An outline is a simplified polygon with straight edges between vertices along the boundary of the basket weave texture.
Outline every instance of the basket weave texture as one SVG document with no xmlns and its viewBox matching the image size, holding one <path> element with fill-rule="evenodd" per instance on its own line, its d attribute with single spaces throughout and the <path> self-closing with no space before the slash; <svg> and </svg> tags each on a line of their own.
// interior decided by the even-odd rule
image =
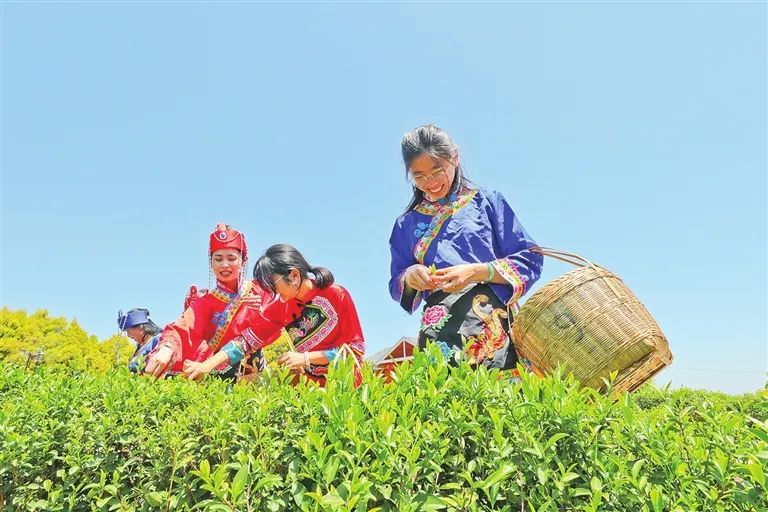
<svg viewBox="0 0 768 512">
<path fill-rule="evenodd" d="M 527 358 L 541 371 L 549 374 L 560 364 L 585 386 L 602 390 L 605 386 L 604 380 L 614 371 L 618 373 L 613 386 L 613 393 L 631 392 L 672 362 L 672 355 L 666 338 L 658 325 L 643 305 L 618 276 L 599 266 L 591 264 L 570 271 L 542 287 L 524 303 L 513 324 L 513 337 L 518 353 Z"/>
</svg>

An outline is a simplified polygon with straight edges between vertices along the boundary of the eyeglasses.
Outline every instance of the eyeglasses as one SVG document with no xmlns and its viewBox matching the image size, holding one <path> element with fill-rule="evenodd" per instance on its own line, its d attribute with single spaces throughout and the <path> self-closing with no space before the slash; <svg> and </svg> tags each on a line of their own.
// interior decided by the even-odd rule
<svg viewBox="0 0 768 512">
<path fill-rule="evenodd" d="M 272 282 L 272 290 L 275 291 L 276 291 L 277 284 L 279 281 L 287 278 L 287 275 L 281 275 L 280 277 Z M 285 281 L 289 283 L 291 282 L 287 281 Z"/>
<path fill-rule="evenodd" d="M 442 174 L 446 174 L 446 168 L 442 167 L 436 167 L 432 173 L 426 174 L 411 174 L 410 179 L 414 185 L 419 184 L 423 185 L 431 182 L 438 178 Z"/>
</svg>

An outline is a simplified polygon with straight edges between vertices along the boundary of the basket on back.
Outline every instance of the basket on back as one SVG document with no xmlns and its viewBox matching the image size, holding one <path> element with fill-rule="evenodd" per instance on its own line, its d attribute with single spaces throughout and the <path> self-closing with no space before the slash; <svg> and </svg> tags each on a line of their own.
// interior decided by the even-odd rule
<svg viewBox="0 0 768 512">
<path fill-rule="evenodd" d="M 576 255 L 543 248 L 533 248 L 535 252 L 571 263 L 579 267 L 548 283 L 529 298 L 516 316 L 513 325 L 513 337 L 518 353 L 529 359 L 543 373 L 551 373 L 558 365 L 562 365 L 567 373 L 571 373 L 585 386 L 601 390 L 612 372 L 618 372 L 613 388 L 613 392 L 627 392 L 635 389 L 672 362 L 672 357 L 667 340 L 658 325 L 645 308 L 618 276 Z"/>
</svg>

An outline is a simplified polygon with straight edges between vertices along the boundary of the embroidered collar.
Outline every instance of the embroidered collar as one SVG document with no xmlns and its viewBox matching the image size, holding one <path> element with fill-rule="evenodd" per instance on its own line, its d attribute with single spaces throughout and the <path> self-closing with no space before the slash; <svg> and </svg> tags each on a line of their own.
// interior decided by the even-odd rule
<svg viewBox="0 0 768 512">
<path fill-rule="evenodd" d="M 458 195 L 455 191 L 449 195 L 439 199 L 435 201 L 434 202 L 441 206 L 444 206 L 450 203 L 454 202 L 458 199 Z"/>
<path fill-rule="evenodd" d="M 216 290 L 220 292 L 220 293 L 230 297 L 230 298 L 234 298 L 238 295 L 238 291 L 233 291 L 229 288 L 219 281 L 217 281 L 216 288 Z"/>
<path fill-rule="evenodd" d="M 437 215 L 446 209 L 450 209 L 457 203 L 462 201 L 468 194 L 472 194 L 477 191 L 465 185 L 458 192 L 454 192 L 449 195 L 434 202 L 424 199 L 414 208 L 414 211 L 431 216 Z"/>
<path fill-rule="evenodd" d="M 419 263 L 423 264 L 425 255 L 427 250 L 440 231 L 445 222 L 469 203 L 474 198 L 477 193 L 477 189 L 464 188 L 459 195 L 458 200 L 448 203 L 444 206 L 435 208 L 434 213 L 429 213 L 419 209 L 418 212 L 433 216 L 430 223 L 418 223 L 417 227 L 414 231 L 414 236 L 417 240 L 414 249 L 414 255 Z"/>
<path fill-rule="evenodd" d="M 217 279 L 216 286 L 210 293 L 215 297 L 223 302 L 228 303 L 238 297 L 240 293 L 239 291 L 233 291 L 218 280 Z"/>
</svg>

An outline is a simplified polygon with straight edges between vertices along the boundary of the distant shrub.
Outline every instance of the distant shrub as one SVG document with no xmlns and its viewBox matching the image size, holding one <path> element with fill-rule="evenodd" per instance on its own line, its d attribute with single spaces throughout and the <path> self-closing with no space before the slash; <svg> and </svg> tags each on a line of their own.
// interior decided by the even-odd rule
<svg viewBox="0 0 768 512">
<path fill-rule="evenodd" d="M 768 390 L 764 389 L 754 393 L 749 393 L 735 396 L 715 391 L 687 389 L 688 388 L 670 389 L 658 388 L 650 384 L 644 386 L 633 394 L 633 399 L 640 409 L 652 409 L 664 406 L 673 405 L 677 407 L 691 407 L 695 409 L 705 407 L 715 411 L 729 411 L 768 421 Z"/>
</svg>

